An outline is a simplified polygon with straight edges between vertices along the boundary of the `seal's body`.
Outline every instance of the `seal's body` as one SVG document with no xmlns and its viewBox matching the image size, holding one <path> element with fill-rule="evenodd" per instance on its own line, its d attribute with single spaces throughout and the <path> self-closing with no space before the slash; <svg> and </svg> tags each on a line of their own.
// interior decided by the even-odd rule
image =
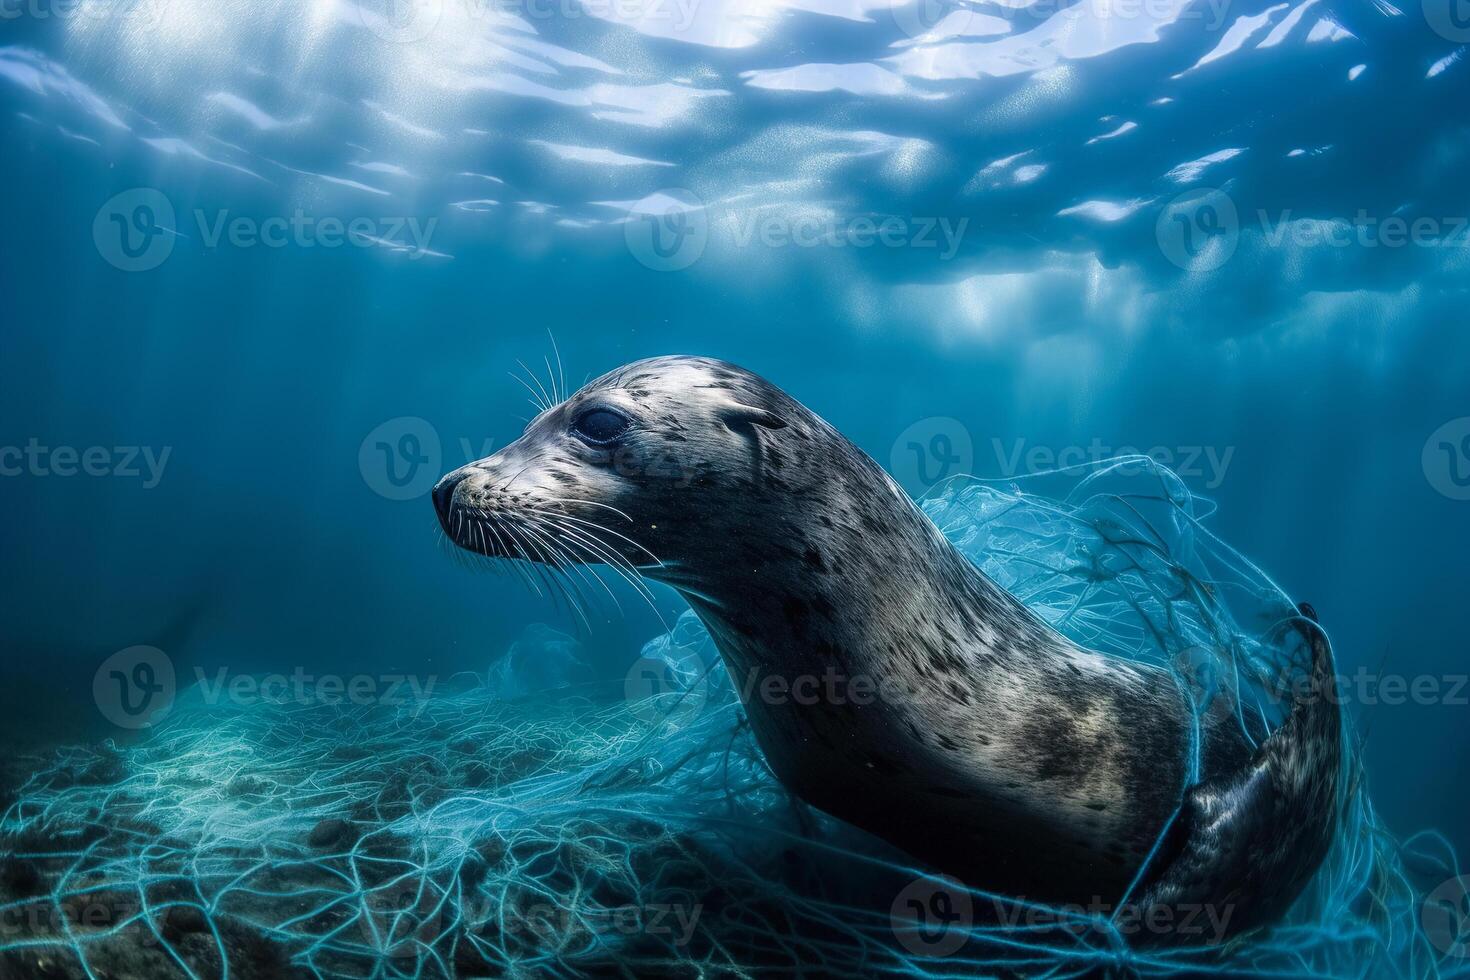
<svg viewBox="0 0 1470 980">
<path fill-rule="evenodd" d="M 447 476 L 434 491 L 442 523 L 454 542 L 482 554 L 547 562 L 609 562 L 669 584 L 685 596 L 715 639 L 759 742 L 780 780 L 809 803 L 878 835 L 972 886 L 1051 903 L 1230 903 L 1230 933 L 1270 920 L 1290 903 L 1322 858 L 1335 826 L 1340 761 L 1338 709 L 1326 698 L 1298 705 L 1285 725 L 1254 750 L 1222 698 L 1196 730 L 1187 696 L 1170 674 L 1084 650 L 1055 632 L 962 556 L 885 471 L 823 420 L 768 382 L 733 365 L 702 358 L 671 357 L 639 362 L 607 375 L 539 415 L 516 444 Z M 1331 652 L 1305 616 L 1300 627 L 1314 639 L 1313 691 L 1331 674 Z"/>
</svg>

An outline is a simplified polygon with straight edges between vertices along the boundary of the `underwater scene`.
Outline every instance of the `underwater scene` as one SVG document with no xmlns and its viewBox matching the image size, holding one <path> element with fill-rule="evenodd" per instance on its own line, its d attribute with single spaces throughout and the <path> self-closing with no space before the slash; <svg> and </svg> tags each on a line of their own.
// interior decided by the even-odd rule
<svg viewBox="0 0 1470 980">
<path fill-rule="evenodd" d="M 1470 527 L 1470 7 L 1447 0 L 0 0 L 0 515 L 0 978 L 1157 977 L 1470 978 L 1470 643 L 1466 640 Z"/>
</svg>

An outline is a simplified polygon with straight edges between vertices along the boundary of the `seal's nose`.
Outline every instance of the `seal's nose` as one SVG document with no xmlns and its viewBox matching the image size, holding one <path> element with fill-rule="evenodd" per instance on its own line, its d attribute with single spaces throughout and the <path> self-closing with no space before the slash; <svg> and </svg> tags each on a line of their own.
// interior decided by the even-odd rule
<svg viewBox="0 0 1470 980">
<path fill-rule="evenodd" d="M 447 532 L 450 531 L 449 518 L 455 488 L 465 478 L 461 472 L 457 471 L 442 477 L 434 487 L 432 493 L 434 505 L 441 524 Z"/>
</svg>

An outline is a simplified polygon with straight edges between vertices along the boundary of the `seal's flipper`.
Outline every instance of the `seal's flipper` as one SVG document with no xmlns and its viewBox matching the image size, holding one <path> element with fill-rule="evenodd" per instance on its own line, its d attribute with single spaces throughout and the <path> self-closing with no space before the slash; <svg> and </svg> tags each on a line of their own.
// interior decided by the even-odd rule
<svg viewBox="0 0 1470 980">
<path fill-rule="evenodd" d="M 1327 853 L 1339 823 L 1339 791 L 1342 780 L 1341 713 L 1333 686 L 1334 663 L 1330 645 L 1310 606 L 1303 604 L 1294 624 L 1310 645 L 1312 657 L 1309 681 L 1284 723 L 1268 737 L 1244 768 L 1192 787 L 1160 851 L 1160 870 L 1144 888 L 1136 904 L 1145 915 L 1161 906 L 1178 912 L 1167 919 L 1175 924 L 1194 921 L 1200 928 L 1145 933 L 1143 942 L 1159 945 L 1211 945 L 1279 918 L 1298 896 Z"/>
</svg>

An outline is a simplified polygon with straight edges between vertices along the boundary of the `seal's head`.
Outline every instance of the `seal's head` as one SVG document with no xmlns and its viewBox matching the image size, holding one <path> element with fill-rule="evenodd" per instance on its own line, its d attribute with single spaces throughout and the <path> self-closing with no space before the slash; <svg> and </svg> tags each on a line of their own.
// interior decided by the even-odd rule
<svg viewBox="0 0 1470 980">
<path fill-rule="evenodd" d="M 636 362 L 603 376 L 537 416 L 518 440 L 497 452 L 443 476 L 432 495 L 443 528 L 452 542 L 478 554 L 550 564 L 603 563 L 631 565 L 653 578 L 670 578 L 681 568 L 713 554 L 763 520 L 763 505 L 778 505 L 796 488 L 785 473 L 795 449 L 823 422 L 772 384 L 734 365 L 703 357 L 667 356 Z"/>
</svg>

